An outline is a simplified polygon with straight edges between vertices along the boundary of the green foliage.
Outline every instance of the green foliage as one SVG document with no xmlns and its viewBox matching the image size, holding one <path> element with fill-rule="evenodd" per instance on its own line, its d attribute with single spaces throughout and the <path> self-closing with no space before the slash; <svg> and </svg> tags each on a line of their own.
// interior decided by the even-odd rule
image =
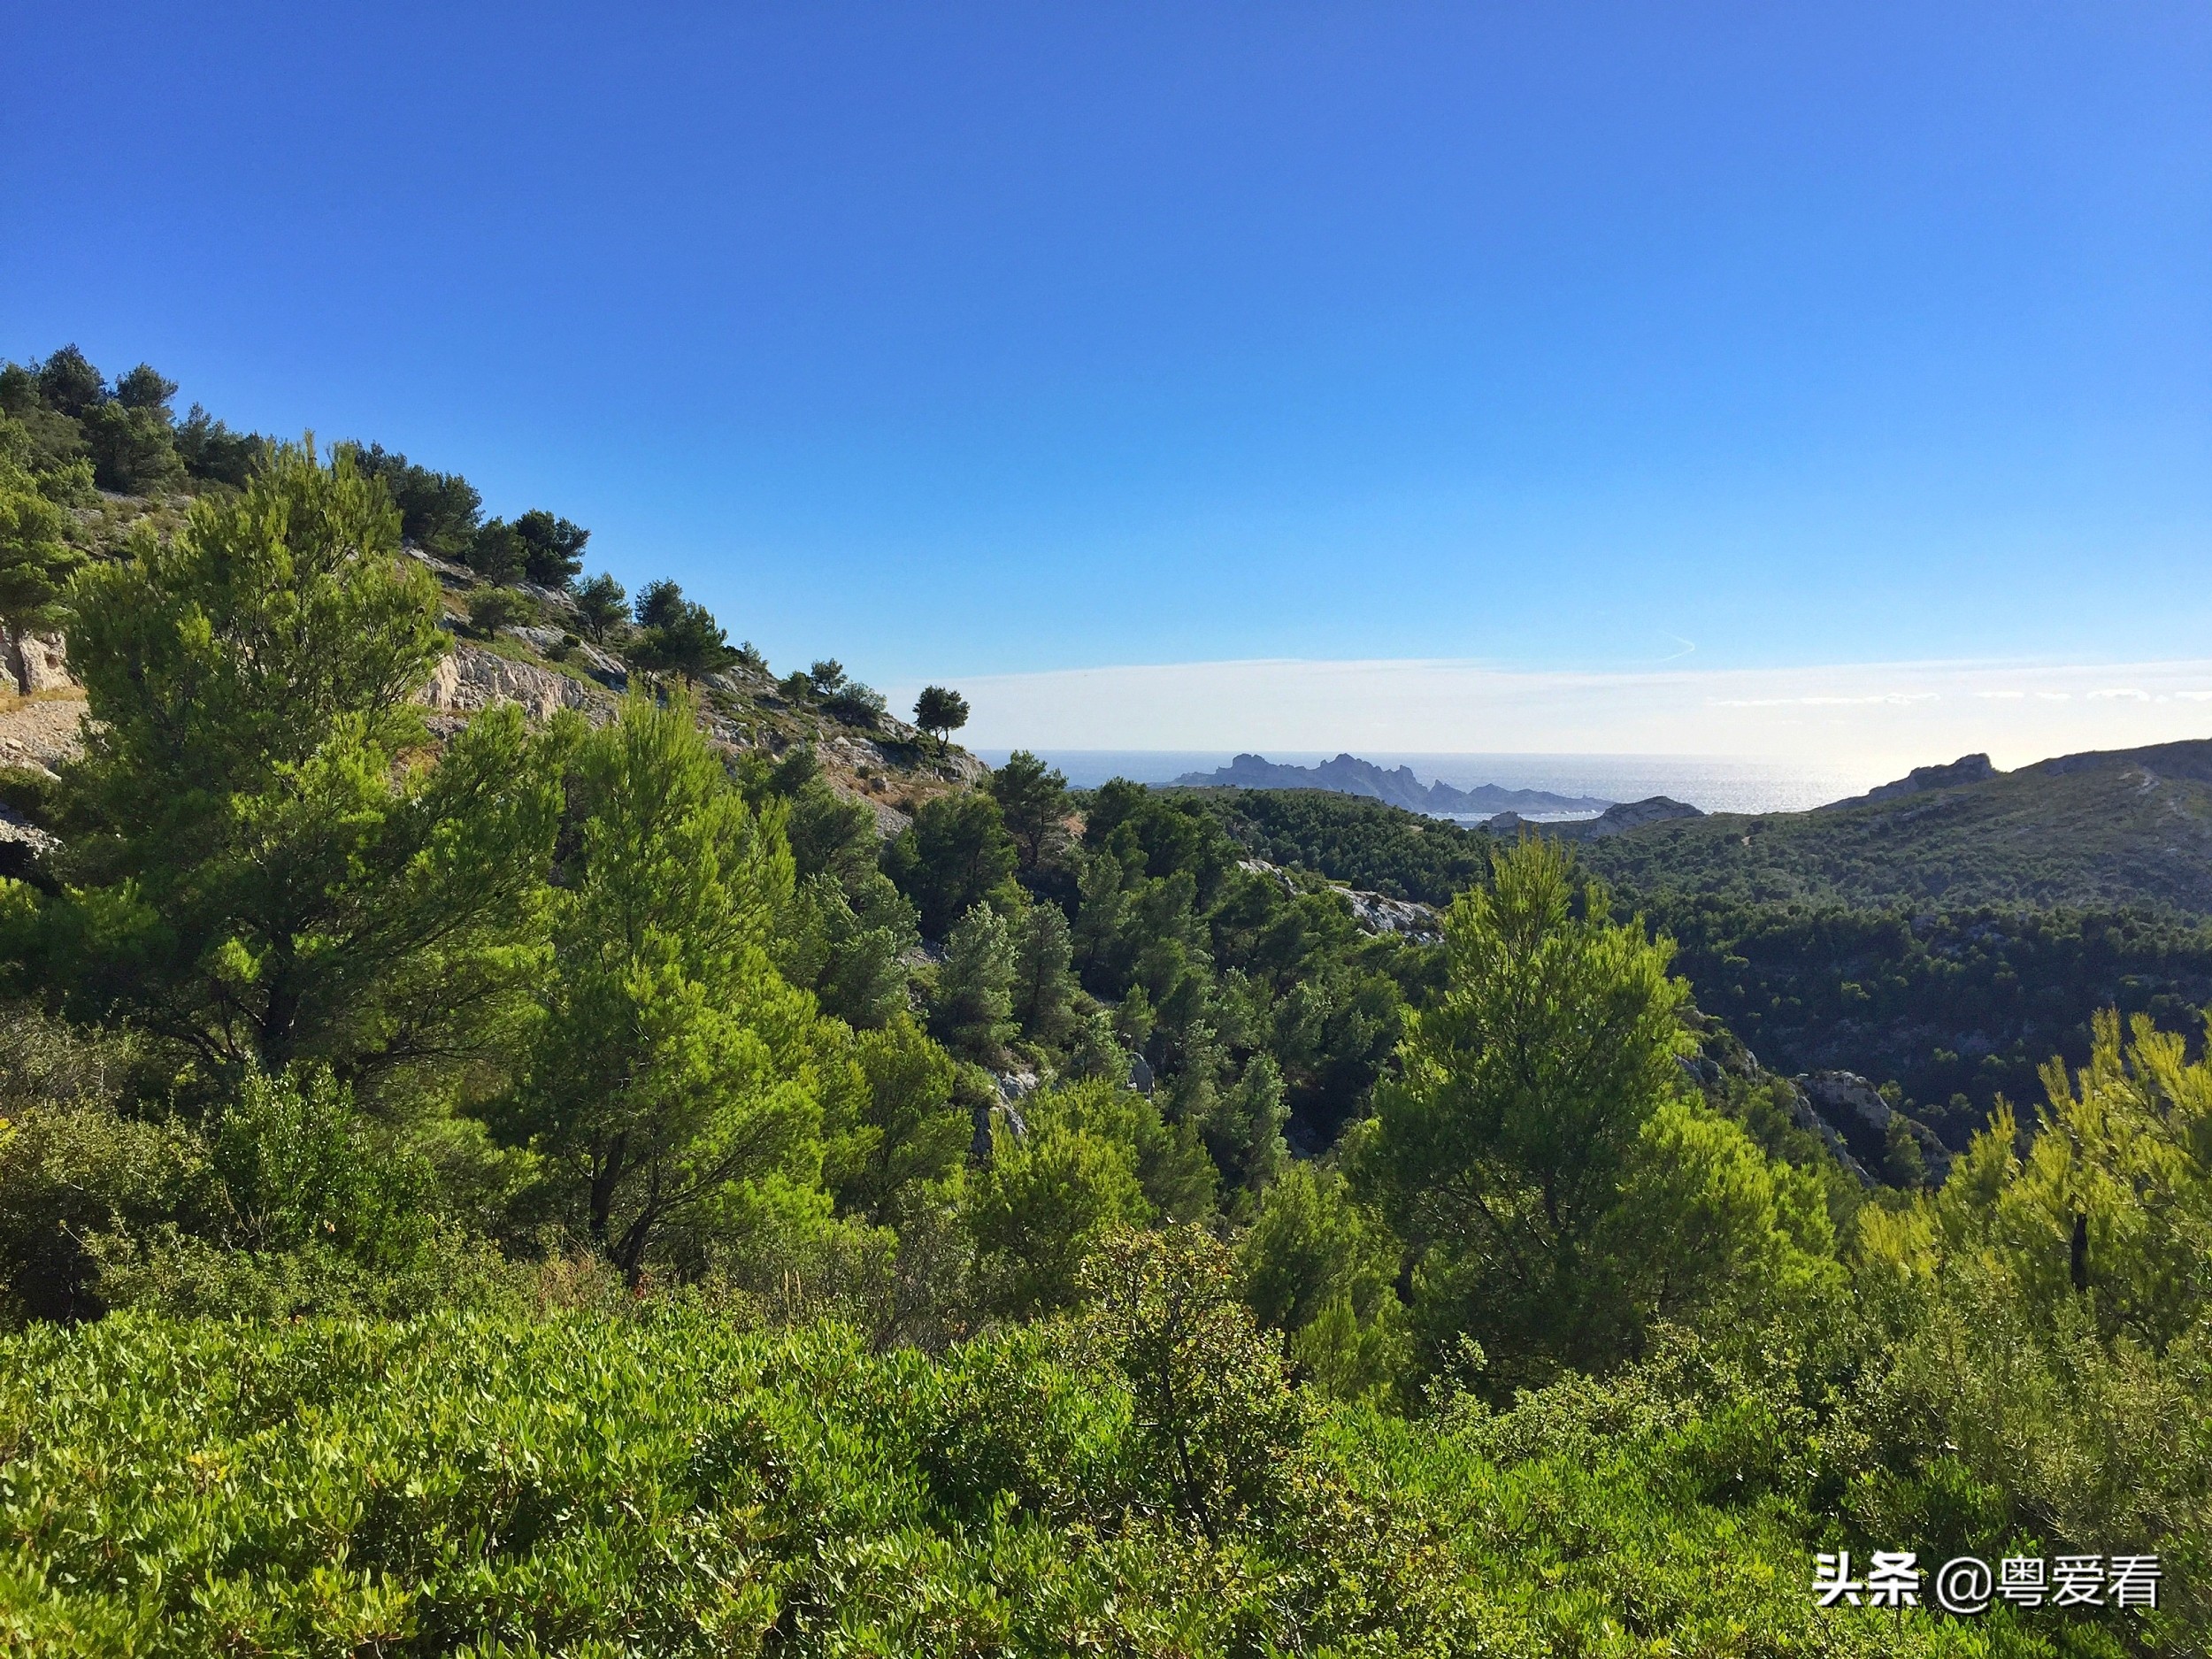
<svg viewBox="0 0 2212 1659">
<path fill-rule="evenodd" d="M 471 555 L 480 520 L 481 497 L 459 474 L 441 473 L 410 463 L 403 454 L 385 451 L 380 445 L 339 445 L 339 457 L 349 456 L 361 476 L 380 480 L 400 515 L 400 537 L 406 542 L 448 560 L 467 560 Z"/>
<path fill-rule="evenodd" d="M 1280 875 L 1242 866 L 1241 851 L 1202 799 L 1110 783 L 1087 802 L 1084 849 L 1072 883 L 1074 955 L 1084 989 L 1117 1006 L 1123 1037 L 1171 1087 L 1179 1110 L 1210 1119 L 1216 1102 L 1263 1051 L 1274 1062 L 1294 1130 L 1308 1147 L 1325 1146 L 1361 1108 L 1398 1040 L 1403 995 L 1393 974 L 1412 953 L 1393 941 L 1363 936 L 1340 895 L 1301 890 Z M 1244 1103 L 1261 1105 L 1264 1081 L 1256 1079 Z M 1263 1150 L 1267 1137 L 1245 1135 L 1241 1142 Z"/>
<path fill-rule="evenodd" d="M 1900 1056 L 1885 1099 L 1941 1081 L 1971 1110 L 2054 1048 L 2050 1111 L 2028 1136 L 2005 1108 L 1939 1193 L 1861 1190 L 1724 1025 L 1694 1010 L 1640 918 L 1540 842 L 1490 864 L 1491 838 L 1343 798 L 1107 787 L 1079 796 L 1032 755 L 926 803 L 890 846 L 804 741 L 822 717 L 874 725 L 882 702 L 827 658 L 754 703 L 717 684 L 714 745 L 687 695 L 639 693 L 603 731 L 500 709 L 434 737 L 415 701 L 442 647 L 437 586 L 399 541 L 557 588 L 574 576 L 587 533 L 542 510 L 486 525 L 466 481 L 353 445 L 330 467 L 169 407 L 176 388 L 145 365 L 111 386 L 75 351 L 0 369 L 0 608 L 45 618 L 79 553 L 124 551 L 73 578 L 72 654 L 92 691 L 91 751 L 65 780 L 0 776 L 0 795 L 65 842 L 0 895 L 0 965 L 24 1003 L 0 1009 L 0 1645 L 32 1652 L 1576 1653 L 2116 1655 L 2202 1649 L 2207 1626 L 2212 1075 L 2179 1039 L 2082 1016 L 2104 999 L 2168 1013 L 2200 1000 L 2193 926 L 2162 915 L 1933 908 L 1924 894 L 2080 881 L 2080 860 L 2016 847 L 1979 863 L 1947 823 L 2016 824 L 2022 802 L 1925 800 L 1949 873 L 1910 855 L 1898 809 L 1759 827 L 1732 852 L 1709 827 L 1594 843 L 1589 858 L 1633 865 L 1702 997 L 1784 1056 L 1826 1041 Z M 1970 1625 L 1816 1610 L 1801 1587 L 1811 1549 L 2160 1549 L 2172 1599 L 2158 1617 L 2000 1613 Z M 667 581 L 638 595 L 636 666 L 695 677 L 757 657 Z M 1372 933 L 1323 877 L 1454 905 L 1442 946 Z M 2187 747 L 2129 784 L 2158 799 L 2192 881 Z M 602 576 L 573 595 L 581 631 L 620 633 L 624 592 Z M 2133 812 L 2091 764 L 2042 780 L 2076 806 Z M 1923 1141 L 1901 1131 L 1871 1155 L 1911 1187 Z"/>
<path fill-rule="evenodd" d="M 1863 1527 L 1902 1527 L 1967 1548 L 2024 1532 L 2054 1549 L 2101 1550 L 2107 1538 L 2163 1554 L 2169 1563 L 2168 1627 L 2176 1638 L 2212 1623 L 2212 1600 L 2193 1564 L 2212 1559 L 2212 1434 L 2201 1406 L 2212 1378 L 2212 1062 L 2188 1063 L 2184 1041 L 2139 1018 L 2127 1040 L 2116 1014 L 2099 1018 L 2091 1061 L 2076 1074 L 2054 1063 L 2039 1131 L 2024 1154 L 2008 1107 L 1956 1164 L 1942 1190 L 1896 1212 L 1868 1211 L 1859 1228 L 1859 1276 L 1888 1343 L 1862 1407 L 1880 1428 L 1880 1463 L 1851 1494 Z"/>
<path fill-rule="evenodd" d="M 1486 879 L 1492 837 L 1447 820 L 1409 812 L 1379 802 L 1317 790 L 1261 791 L 1209 789 L 1187 794 L 1194 808 L 1215 818 L 1252 856 L 1282 865 L 1310 869 L 1356 888 L 1441 906 L 1464 889 Z"/>
<path fill-rule="evenodd" d="M 1532 840 L 1498 857 L 1494 888 L 1471 890 L 1454 904 L 1445 924 L 1450 985 L 1440 1002 L 1410 1020 L 1400 1079 L 1378 1090 L 1376 1118 L 1356 1164 L 1367 1190 L 1402 1236 L 1423 1253 L 1416 1280 L 1416 1314 L 1431 1365 L 1444 1364 L 1459 1334 L 1475 1333 L 1492 1361 L 1491 1385 L 1502 1391 L 1546 1379 L 1559 1367 L 1601 1371 L 1636 1355 L 1652 1318 L 1730 1316 L 1816 1272 L 1829 1219 L 1816 1186 L 1764 1157 L 1735 1125 L 1687 1103 L 1678 1059 L 1692 1045 L 1679 1021 L 1686 990 L 1640 925 L 1614 923 L 1602 887 L 1576 885 L 1571 864 L 1554 843 Z"/>
<path fill-rule="evenodd" d="M 1208 1109 L 1193 1115 L 1217 1167 L 1228 1179 L 1248 1193 L 1258 1193 L 1283 1170 L 1290 1156 L 1283 1133 L 1288 1117 L 1280 1067 L 1272 1056 L 1263 1051 L 1252 1056 L 1232 1087 L 1217 1094 Z"/>
<path fill-rule="evenodd" d="M 183 464 L 176 450 L 169 411 L 165 405 L 137 408 L 114 399 L 92 405 L 79 418 L 99 488 L 135 495 L 152 495 L 181 488 L 185 476 Z"/>
<path fill-rule="evenodd" d="M 1048 1050 L 1061 1050 L 1074 1033 L 1079 1021 L 1074 1004 L 1079 991 L 1071 971 L 1072 941 L 1065 914 L 1051 902 L 1035 902 L 1023 908 L 1014 926 L 1014 961 L 1010 987 L 1012 1019 L 1025 1038 Z"/>
<path fill-rule="evenodd" d="M 1111 1082 L 1065 1085 L 1032 1095 L 994 1127 L 990 1157 L 970 1181 L 965 1221 L 978 1250 L 977 1269 L 986 1310 L 1018 1318 L 1072 1305 L 1079 1294 L 1082 1263 L 1099 1241 L 1119 1227 L 1154 1220 L 1162 1214 L 1143 1178 L 1151 1175 L 1153 1190 L 1188 1208 L 1187 1195 L 1174 1190 L 1188 1164 L 1177 1159 L 1174 1138 L 1149 1102 Z"/>
<path fill-rule="evenodd" d="M 2093 1013 L 2108 1006 L 2171 1025 L 2193 1021 L 2196 1010 L 2212 1002 L 2212 927 L 2140 910 L 2004 908 L 1910 910 L 1750 902 L 1724 896 L 1662 892 L 1646 908 L 1653 925 L 1679 942 L 1678 964 L 1705 1010 L 1721 1018 L 1771 1066 L 1786 1072 L 1840 1068 L 1901 1085 L 1904 1110 L 1962 1150 L 2002 1094 L 2016 1100 L 2039 1093 L 2038 1070 L 2055 1054 L 2077 1067 L 2090 1060 Z"/>
<path fill-rule="evenodd" d="M 533 509 L 518 516 L 511 527 L 525 547 L 523 573 L 530 581 L 547 588 L 564 590 L 580 572 L 584 549 L 591 532 L 544 509 Z"/>
<path fill-rule="evenodd" d="M 987 787 L 1000 807 L 1003 826 L 1019 850 L 1021 869 L 1026 874 L 1038 871 L 1058 851 L 1064 838 L 1064 822 L 1070 813 L 1065 776 L 1056 768 L 1049 769 L 1033 753 L 1017 750 L 991 775 Z"/>
<path fill-rule="evenodd" d="M 1056 1352 L 1041 1333 L 1011 1332 L 930 1362 L 911 1351 L 874 1356 L 838 1329 L 757 1334 L 710 1310 L 449 1317 L 403 1323 L 168 1324 L 135 1316 L 7 1339 L 0 1352 L 0 1442 L 11 1449 L 0 1495 L 0 1632 L 26 1654 L 416 1651 L 948 1655 L 980 1653 L 1548 1655 L 1662 1652 L 1897 1659 L 2110 1655 L 2122 1621 L 2000 1612 L 1964 1626 L 1924 1611 L 1816 1610 L 1803 1586 L 1816 1531 L 1786 1454 L 1757 1433 L 1775 1408 L 1751 1385 L 1672 1407 L 1651 1387 L 1537 1397 L 1510 1415 L 1424 1425 L 1340 1407 L 1293 1432 L 1260 1362 L 1208 1300 L 1171 1324 L 1141 1289 L 1124 1346 L 1140 1375 L 1224 1349 L 1241 1368 L 1218 1386 L 1202 1376 L 1190 1427 L 1219 1450 L 1216 1540 L 1187 1520 L 1158 1448 L 1184 1417 L 1146 1403 L 1118 1364 Z M 1249 1475 L 1265 1502 L 1238 1505 L 1234 1478 Z"/>
<path fill-rule="evenodd" d="M 534 619 L 537 609 L 526 596 L 508 588 L 488 587 L 472 591 L 468 602 L 469 626 L 480 635 L 488 639 L 503 628 L 510 628 Z"/>
<path fill-rule="evenodd" d="M 950 733 L 966 725 L 970 711 L 966 700 L 957 692 L 940 686 L 928 686 L 918 695 L 914 708 L 915 724 L 923 731 L 935 734 L 941 741 L 949 739 Z"/>
<path fill-rule="evenodd" d="M 793 864 L 773 820 L 749 810 L 680 698 L 664 708 L 634 695 L 615 723 L 577 745 L 570 786 L 572 824 L 552 926 L 552 963 L 537 987 L 539 1006 L 519 1084 L 494 1118 L 503 1133 L 541 1156 L 565 1210 L 611 1263 L 634 1282 L 657 1251 L 676 1249 L 680 1263 L 703 1264 L 792 1187 L 813 1188 L 821 1156 L 817 1062 L 825 1039 L 811 999 L 780 979 L 769 954 L 776 928 L 792 900 Z"/>
<path fill-rule="evenodd" d="M 939 968 L 931 1008 L 932 1032 L 957 1055 L 981 1064 L 1000 1063 L 1017 1028 L 1011 1017 L 1017 960 L 1016 943 L 1007 922 L 984 903 L 972 906 L 949 936 L 945 959 Z"/>
<path fill-rule="evenodd" d="M 131 559 L 87 569 L 72 589 L 72 664 L 87 687 L 91 715 L 84 758 L 65 770 L 63 811 L 73 826 L 58 895 L 6 888 L 4 917 L 20 979 L 90 1020 L 131 1019 L 218 1074 L 319 1058 L 356 1082 L 434 1059 L 446 1064 L 499 1039 L 498 1014 L 528 971 L 557 803 L 550 753 L 510 707 L 478 718 L 433 766 L 420 758 L 425 729 L 412 696 L 443 648 L 429 578 L 393 557 L 394 517 L 380 491 L 342 457 L 333 469 L 287 449 L 237 497 L 196 501 L 183 532 L 165 547 L 142 537 Z"/>
<path fill-rule="evenodd" d="M 12 419 L 0 415 L 0 626 L 13 631 L 50 628 L 59 621 L 60 595 L 84 557 L 68 542 L 69 520 L 57 496 L 61 493 L 52 474 L 36 470 L 40 457 L 27 429 Z"/>
<path fill-rule="evenodd" d="M 247 1317 L 279 1317 L 304 1310 L 388 1311 L 491 1287 L 499 1273 L 481 1247 L 459 1236 L 436 1202 L 437 1182 L 419 1131 L 365 1116 L 326 1070 L 311 1067 L 275 1079 L 250 1071 L 196 1124 L 135 1109 L 126 1087 L 137 1058 L 128 1042 L 75 1033 L 19 1007 L 0 1020 L 0 1270 L 6 1275 L 0 1324 L 28 1317 L 77 1321 L 127 1305 Z"/>
<path fill-rule="evenodd" d="M 515 528 L 503 518 L 493 518 L 474 530 L 462 556 L 465 564 L 483 580 L 496 585 L 511 584 L 523 578 L 530 548 Z"/>
<path fill-rule="evenodd" d="M 648 584 L 639 595 L 634 610 L 639 630 L 629 648 L 630 657 L 641 667 L 695 680 L 728 666 L 737 657 L 723 630 L 705 606 L 684 598 L 678 583 L 664 580 Z"/>
<path fill-rule="evenodd" d="M 603 645 L 618 636 L 627 618 L 627 595 L 620 583 L 604 572 L 593 575 L 576 587 L 573 595 L 578 625 L 589 640 Z"/>
<path fill-rule="evenodd" d="M 1395 1292 L 1402 1248 L 1376 1213 L 1355 1201 L 1343 1175 L 1333 1169 L 1301 1162 L 1289 1165 L 1262 1195 L 1255 1220 L 1239 1243 L 1244 1296 L 1261 1323 L 1284 1332 L 1294 1366 L 1326 1393 L 1340 1398 L 1387 1397 L 1409 1373 L 1412 1356 L 1404 1308 Z"/>
<path fill-rule="evenodd" d="M 854 1050 L 868 1094 L 856 1122 L 831 1152 L 826 1177 L 842 1212 L 859 1214 L 876 1225 L 895 1225 L 911 1218 L 917 1208 L 957 1173 L 974 1133 L 969 1113 L 954 1101 L 955 1068 L 949 1056 L 926 1035 L 910 1017 L 901 1013 L 879 1030 L 859 1034 Z"/>
<path fill-rule="evenodd" d="M 2200 741 L 2049 761 L 1969 785 L 1849 807 L 1753 816 L 1729 814 L 1671 820 L 1591 843 L 1586 855 L 1594 872 L 1639 895 L 1696 894 L 1742 902 L 1895 910 L 2042 908 L 2162 910 L 2199 919 L 2212 915 L 2212 744 Z"/>
<path fill-rule="evenodd" d="M 1087 1262 L 1083 1281 L 1093 1304 L 1087 1332 L 1093 1352 L 1128 1381 L 1138 1445 L 1147 1460 L 1164 1470 L 1179 1513 L 1216 1543 L 1238 1525 L 1281 1507 L 1285 1459 L 1302 1425 L 1281 1364 L 1238 1296 L 1234 1256 L 1202 1229 L 1187 1225 L 1159 1232 L 1128 1232 L 1110 1237 Z"/>
<path fill-rule="evenodd" d="M 70 419 L 80 419 L 104 400 L 108 392 L 103 377 L 73 342 L 52 353 L 42 364 L 34 365 L 38 398 L 50 409 Z"/>
<path fill-rule="evenodd" d="M 800 886 L 791 917 L 780 946 L 777 962 L 787 979 L 812 991 L 825 1011 L 859 1029 L 874 1028 L 910 1010 L 909 961 L 920 944 L 913 908 L 879 872 L 864 872 L 849 890 L 828 874 L 810 877 Z"/>
<path fill-rule="evenodd" d="M 921 806 L 911 826 L 887 846 L 884 855 L 885 870 L 918 908 L 925 936 L 941 941 L 975 905 L 991 901 L 1013 872 L 1017 856 L 994 799 L 978 791 L 934 796 Z"/>
<path fill-rule="evenodd" d="M 175 445 L 187 472 L 193 480 L 243 490 L 256 470 L 266 462 L 275 447 L 260 434 L 235 432 L 196 403 L 175 429 Z"/>
</svg>

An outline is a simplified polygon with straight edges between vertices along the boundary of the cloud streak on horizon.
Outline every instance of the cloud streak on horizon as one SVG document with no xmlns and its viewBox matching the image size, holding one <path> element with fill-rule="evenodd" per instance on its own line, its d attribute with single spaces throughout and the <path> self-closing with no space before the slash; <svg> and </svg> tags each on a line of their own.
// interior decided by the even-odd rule
<svg viewBox="0 0 2212 1659">
<path fill-rule="evenodd" d="M 1887 663 L 1764 669 L 1658 669 L 1631 672 L 1529 671 L 1450 658 L 1324 661 L 1263 659 L 1062 670 L 968 678 L 959 683 L 976 710 L 964 739 L 981 748 L 1630 754 L 1731 757 L 1880 770 L 1985 750 L 2006 767 L 2062 753 L 2212 736 L 2212 658 L 2158 663 L 2070 664 L 1987 662 Z"/>
</svg>

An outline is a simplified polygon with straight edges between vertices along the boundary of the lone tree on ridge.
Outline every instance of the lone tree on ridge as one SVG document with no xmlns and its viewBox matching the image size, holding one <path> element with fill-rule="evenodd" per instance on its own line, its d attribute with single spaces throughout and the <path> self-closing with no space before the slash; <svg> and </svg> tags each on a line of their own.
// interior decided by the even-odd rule
<svg viewBox="0 0 2212 1659">
<path fill-rule="evenodd" d="M 941 744 L 947 741 L 950 733 L 966 725 L 970 711 L 966 700 L 956 690 L 931 685 L 921 691 L 915 705 L 915 724 L 923 730 L 935 734 Z"/>
</svg>

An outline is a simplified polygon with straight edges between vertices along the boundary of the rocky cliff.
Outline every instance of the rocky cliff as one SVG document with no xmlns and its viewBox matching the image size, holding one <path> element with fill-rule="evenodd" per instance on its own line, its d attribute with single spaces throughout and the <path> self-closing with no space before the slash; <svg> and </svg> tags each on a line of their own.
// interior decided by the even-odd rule
<svg viewBox="0 0 2212 1659">
<path fill-rule="evenodd" d="M 1210 772 L 1188 772 L 1174 780 L 1178 787 L 1265 789 L 1309 789 L 1356 795 L 1432 816 L 1469 815 L 1511 810 L 1521 813 L 1596 812 L 1609 804 L 1604 800 L 1484 784 L 1464 790 L 1440 781 L 1424 784 L 1408 765 L 1390 771 L 1346 753 L 1314 767 L 1272 763 L 1256 754 L 1239 754 L 1230 764 Z"/>
</svg>

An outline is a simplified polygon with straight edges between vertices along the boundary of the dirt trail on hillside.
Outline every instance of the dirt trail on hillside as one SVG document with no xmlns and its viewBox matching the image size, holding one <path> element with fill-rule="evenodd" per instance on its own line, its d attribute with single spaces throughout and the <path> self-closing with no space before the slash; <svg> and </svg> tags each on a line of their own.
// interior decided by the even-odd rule
<svg viewBox="0 0 2212 1659">
<path fill-rule="evenodd" d="M 82 752 L 81 725 L 88 707 L 81 695 L 65 697 L 44 696 L 0 701 L 0 766 L 36 766 L 50 771 Z"/>
</svg>

